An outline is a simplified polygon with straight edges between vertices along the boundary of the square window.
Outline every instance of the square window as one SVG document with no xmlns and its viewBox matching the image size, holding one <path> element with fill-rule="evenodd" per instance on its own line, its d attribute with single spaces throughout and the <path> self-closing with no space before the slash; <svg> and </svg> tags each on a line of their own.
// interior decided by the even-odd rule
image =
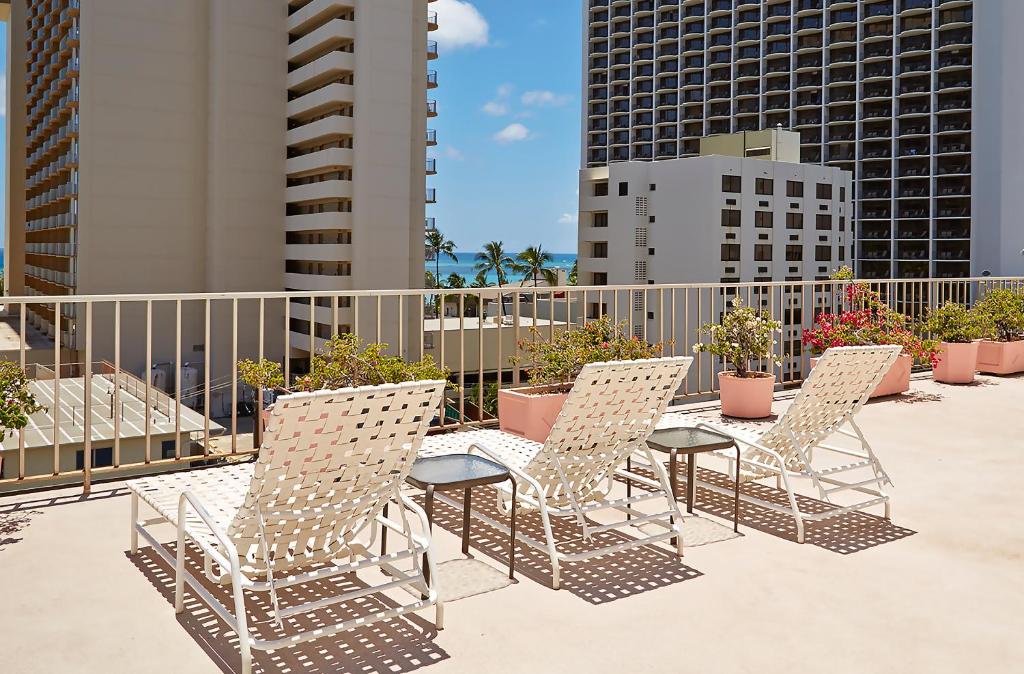
<svg viewBox="0 0 1024 674">
<path fill-rule="evenodd" d="M 769 211 L 755 211 L 755 227 L 764 228 L 773 228 L 773 212 Z"/>
<path fill-rule="evenodd" d="M 757 178 L 755 181 L 755 193 L 759 195 L 772 195 L 774 182 L 772 179 L 762 178 Z"/>
<path fill-rule="evenodd" d="M 832 199 L 832 185 L 827 183 L 818 183 L 816 186 L 816 197 L 819 199 Z"/>
<path fill-rule="evenodd" d="M 772 261 L 772 248 L 771 244 L 757 244 L 755 247 L 755 261 Z"/>
<path fill-rule="evenodd" d="M 175 457 L 175 442 L 172 438 L 172 440 L 165 440 L 161 442 L 161 459 L 171 459 Z"/>
<path fill-rule="evenodd" d="M 787 196 L 794 198 L 803 198 L 803 183 L 800 181 L 787 181 Z M 795 204 L 793 207 L 797 207 Z"/>
<path fill-rule="evenodd" d="M 656 191 L 656 184 L 650 184 L 649 189 L 651 191 Z"/>
<path fill-rule="evenodd" d="M 803 213 L 786 213 L 786 229 L 803 229 Z"/>
<path fill-rule="evenodd" d="M 832 258 L 831 253 L 831 246 L 822 246 L 818 245 L 820 246 L 816 246 L 815 253 L 815 257 L 816 261 L 824 262 L 825 261 L 831 261 Z"/>
<path fill-rule="evenodd" d="M 722 191 L 728 193 L 741 193 L 741 177 L 733 175 L 722 175 Z"/>
<path fill-rule="evenodd" d="M 593 194 L 595 197 L 606 196 L 608 195 L 608 182 L 598 182 L 593 185 Z"/>
<path fill-rule="evenodd" d="M 722 244 L 721 249 L 721 261 L 740 261 L 740 244 Z"/>
<path fill-rule="evenodd" d="M 816 230 L 832 230 L 832 219 L 831 215 L 825 214 L 818 214 L 816 217 Z"/>
<path fill-rule="evenodd" d="M 618 192 L 619 196 L 628 196 L 628 182 L 620 182 L 618 185 Z"/>
<path fill-rule="evenodd" d="M 727 227 L 739 227 L 741 222 L 741 211 L 733 209 L 723 209 L 721 212 L 721 225 Z"/>
</svg>

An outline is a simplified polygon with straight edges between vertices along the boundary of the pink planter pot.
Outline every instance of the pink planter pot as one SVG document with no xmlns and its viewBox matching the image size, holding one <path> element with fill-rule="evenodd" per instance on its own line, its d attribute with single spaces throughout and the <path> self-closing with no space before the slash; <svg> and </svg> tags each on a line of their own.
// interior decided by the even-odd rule
<svg viewBox="0 0 1024 674">
<path fill-rule="evenodd" d="M 501 430 L 541 443 L 545 441 L 568 395 L 567 385 L 551 385 L 506 389 L 498 391 L 498 408 L 499 426 Z"/>
<path fill-rule="evenodd" d="M 766 417 L 771 415 L 775 378 L 769 375 L 745 378 L 736 377 L 733 372 L 720 372 L 719 377 L 719 383 L 722 414 L 733 417 L 752 419 Z"/>
<path fill-rule="evenodd" d="M 869 398 L 875 398 L 899 394 L 908 391 L 910 387 L 910 377 L 914 358 L 906 354 L 901 354 L 894 363 Z M 812 369 L 817 362 L 819 358 L 811 358 L 810 362 Z"/>
<path fill-rule="evenodd" d="M 979 344 L 977 359 L 977 370 L 984 373 L 1004 375 L 1024 372 L 1024 339 L 1012 342 L 998 342 L 986 340 L 981 340 Z"/>
<path fill-rule="evenodd" d="M 966 384 L 974 381 L 978 358 L 979 342 L 975 341 L 967 343 L 941 343 L 938 357 L 939 361 L 933 370 L 933 377 L 935 381 L 953 384 Z"/>
</svg>

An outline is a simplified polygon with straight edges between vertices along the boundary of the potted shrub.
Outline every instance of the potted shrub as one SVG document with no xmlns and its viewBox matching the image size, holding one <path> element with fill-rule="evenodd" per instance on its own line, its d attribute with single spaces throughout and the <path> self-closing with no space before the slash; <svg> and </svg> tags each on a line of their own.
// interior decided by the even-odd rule
<svg viewBox="0 0 1024 674">
<path fill-rule="evenodd" d="M 264 392 L 272 390 L 275 394 L 332 389 L 426 380 L 448 380 L 450 372 L 436 364 L 429 354 L 418 361 L 408 362 L 398 356 L 387 354 L 387 343 L 366 343 L 351 333 L 333 336 L 311 360 L 311 373 L 297 377 L 290 388 L 284 388 L 284 378 L 279 363 L 265 359 L 258 362 L 244 360 L 239 362 L 240 380 L 256 390 L 257 408 L 264 407 Z M 267 410 L 262 410 L 260 422 L 256 425 L 255 442 L 262 434 L 262 427 L 267 419 Z M 447 387 L 456 388 L 450 381 Z"/>
<path fill-rule="evenodd" d="M 537 328 L 531 328 L 532 338 L 519 341 L 519 350 L 523 353 L 511 359 L 513 366 L 528 364 L 528 386 L 499 390 L 497 395 L 498 417 L 501 430 L 538 442 L 544 442 L 563 405 L 574 380 L 585 365 L 595 362 L 647 359 L 659 357 L 664 349 L 662 344 L 650 345 L 624 332 L 625 321 L 616 324 L 608 316 L 587 323 L 579 329 L 557 333 L 550 342 Z"/>
<path fill-rule="evenodd" d="M 1024 372 L 1024 293 L 1007 289 L 990 290 L 974 309 L 991 320 L 991 332 L 979 345 L 977 367 L 980 372 L 1003 375 Z"/>
<path fill-rule="evenodd" d="M 975 378 L 980 338 L 991 332 L 992 327 L 991 318 L 983 312 L 967 309 L 963 304 L 948 302 L 943 306 L 930 311 L 922 327 L 931 335 L 939 340 L 937 363 L 933 370 L 933 378 L 937 381 L 945 383 L 962 384 L 973 382 Z"/>
<path fill-rule="evenodd" d="M 768 315 L 744 305 L 740 297 L 732 299 L 732 309 L 725 313 L 720 324 L 709 323 L 702 326 L 699 331 L 708 335 L 709 341 L 693 345 L 695 353 L 705 352 L 718 356 L 734 369 L 721 372 L 718 374 L 722 414 L 742 418 L 762 418 L 771 415 L 775 378 L 773 374 L 751 368 L 751 361 L 768 361 L 779 365 L 782 360 L 774 354 L 775 334 L 781 332 L 782 326 L 780 322 L 772 320 Z"/>
<path fill-rule="evenodd" d="M 915 362 L 935 365 L 937 356 L 936 342 L 920 338 L 909 328 L 907 317 L 891 308 L 866 283 L 855 283 L 845 287 L 846 303 L 853 308 L 833 313 L 820 313 L 815 318 L 815 327 L 804 331 L 802 340 L 815 356 L 832 347 L 878 345 L 899 345 L 903 347 L 902 353 L 872 394 L 872 398 L 898 394 L 909 390 L 911 370 Z M 811 357 L 811 368 L 818 359 Z"/>
</svg>

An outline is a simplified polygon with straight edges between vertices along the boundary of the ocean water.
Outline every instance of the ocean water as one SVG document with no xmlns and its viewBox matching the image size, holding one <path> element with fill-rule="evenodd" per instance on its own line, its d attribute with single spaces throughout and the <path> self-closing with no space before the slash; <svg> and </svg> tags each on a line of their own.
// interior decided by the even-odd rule
<svg viewBox="0 0 1024 674">
<path fill-rule="evenodd" d="M 457 252 L 458 262 L 454 262 L 443 256 L 440 262 L 440 278 L 445 279 L 452 273 L 457 273 L 466 278 L 468 284 L 476 277 L 475 260 L 476 252 Z M 577 257 L 575 253 L 552 253 L 553 260 L 550 267 L 554 269 L 564 269 L 567 274 L 576 261 Z M 426 269 L 434 273 L 436 262 L 428 260 L 425 264 Z M 488 283 L 497 284 L 497 278 L 495 273 L 488 273 Z M 521 275 L 510 273 L 509 280 L 517 282 L 521 280 Z M 515 257 L 515 253 L 510 253 L 510 257 Z"/>
</svg>

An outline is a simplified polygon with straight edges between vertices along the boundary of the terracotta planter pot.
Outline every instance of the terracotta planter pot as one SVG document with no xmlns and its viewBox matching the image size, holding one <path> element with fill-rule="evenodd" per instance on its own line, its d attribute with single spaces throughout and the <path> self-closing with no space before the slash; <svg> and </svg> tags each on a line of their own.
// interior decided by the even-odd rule
<svg viewBox="0 0 1024 674">
<path fill-rule="evenodd" d="M 966 384 L 974 381 L 978 358 L 979 342 L 975 341 L 967 343 L 941 343 L 938 357 L 939 361 L 933 371 L 933 377 L 935 381 L 953 384 Z"/>
<path fill-rule="evenodd" d="M 977 370 L 984 373 L 1004 375 L 1024 372 L 1024 339 L 1012 342 L 1001 342 L 982 340 L 979 344 L 977 360 Z"/>
<path fill-rule="evenodd" d="M 901 354 L 894 363 L 869 398 L 876 398 L 904 393 L 910 389 L 910 377 L 914 358 L 906 354 Z M 817 362 L 819 358 L 811 358 L 810 362 L 812 369 Z"/>
<path fill-rule="evenodd" d="M 498 408 L 499 426 L 501 430 L 538 442 L 545 442 L 554 423 L 568 395 L 569 385 L 548 385 L 505 389 L 498 391 Z"/>
<path fill-rule="evenodd" d="M 771 415 L 775 377 L 765 373 L 756 373 L 760 376 L 739 378 L 732 372 L 722 372 L 718 374 L 722 414 L 727 416 L 750 419 L 763 418 Z"/>
</svg>

